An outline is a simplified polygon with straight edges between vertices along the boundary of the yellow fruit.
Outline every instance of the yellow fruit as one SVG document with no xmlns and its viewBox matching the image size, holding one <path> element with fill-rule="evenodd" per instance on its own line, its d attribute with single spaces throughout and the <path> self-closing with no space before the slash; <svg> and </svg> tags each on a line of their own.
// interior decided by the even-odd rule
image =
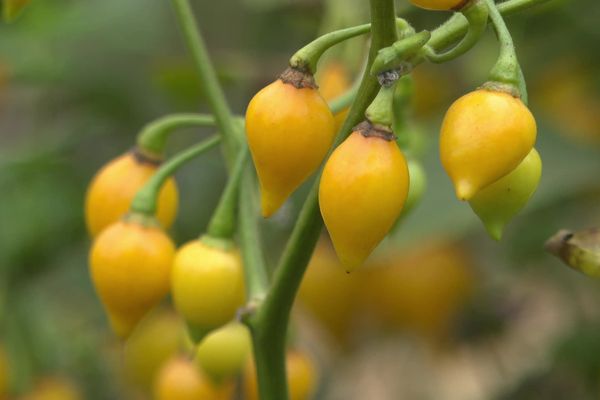
<svg viewBox="0 0 600 400">
<path fill-rule="evenodd" d="M 129 381 L 146 389 L 150 389 L 158 371 L 165 362 L 184 347 L 185 330 L 183 322 L 174 312 L 161 308 L 151 313 L 143 319 L 126 342 L 123 353 L 123 362 L 126 375 Z"/>
<path fill-rule="evenodd" d="M 286 357 L 286 368 L 288 384 L 289 400 L 308 400 L 312 398 L 316 388 L 318 375 L 313 360 L 304 353 L 296 350 L 288 350 Z M 244 375 L 244 391 L 246 395 L 245 400 L 259 400 L 256 373 L 254 364 L 251 359 L 247 364 Z"/>
<path fill-rule="evenodd" d="M 377 317 L 387 327 L 407 329 L 425 336 L 427 338 L 437 340 L 447 334 L 453 319 L 467 302 L 474 289 L 476 278 L 471 257 L 463 247 L 448 241 L 434 241 L 424 246 L 417 247 L 408 252 L 397 253 L 392 251 L 369 269 L 369 275 L 361 287 L 364 291 L 361 296 L 370 310 L 369 315 Z"/>
<path fill-rule="evenodd" d="M 443 166 L 454 183 L 457 197 L 462 200 L 469 200 L 480 190 L 501 178 L 517 167 L 533 147 L 536 137 L 536 123 L 534 117 L 521 100 L 503 92 L 479 89 L 464 96 L 455 101 L 447 112 L 442 125 L 440 140 L 440 153 Z"/>
<path fill-rule="evenodd" d="M 373 128 L 366 127 L 363 131 L 358 130 L 352 133 L 332 154 L 325 166 L 319 188 L 319 202 L 322 215 L 333 242 L 337 254 L 347 271 L 355 270 L 363 262 L 386 235 L 400 214 L 408 194 L 409 180 L 407 163 L 393 138 L 371 134 Z M 368 138 L 361 132 L 367 132 Z"/>
<path fill-rule="evenodd" d="M 0 399 L 4 399 L 7 396 L 10 377 L 9 375 L 10 371 L 8 358 L 3 346 L 0 343 Z"/>
<path fill-rule="evenodd" d="M 160 371 L 155 382 L 154 389 L 154 400 L 229 400 L 232 398 L 234 387 L 232 383 L 228 382 L 222 385 L 216 385 L 212 382 L 199 370 L 194 365 L 191 361 L 184 358 L 174 358 L 166 363 Z"/>
<path fill-rule="evenodd" d="M 249 104 L 246 114 L 246 131 L 249 146 L 259 178 L 261 190 L 262 213 L 266 218 L 276 212 L 294 190 L 312 174 L 316 171 L 326 155 L 333 141 L 335 134 L 335 123 L 334 118 L 327 104 L 316 89 L 310 85 L 299 88 L 280 79 L 269 85 L 256 94 Z"/>
<path fill-rule="evenodd" d="M 83 398 L 79 391 L 70 380 L 60 377 L 47 377 L 40 381 L 31 392 L 22 397 L 21 400 L 82 400 Z"/>
<path fill-rule="evenodd" d="M 111 161 L 100 170 L 93 179 L 87 191 L 85 203 L 85 214 L 87 227 L 91 236 L 95 237 L 106 227 L 117 221 L 129 211 L 130 204 L 138 191 L 154 173 L 159 164 L 146 158 L 137 151 L 133 150 Z M 165 229 L 169 228 L 173 222 L 176 215 L 178 204 L 178 193 L 174 179 L 170 178 L 161 189 L 158 199 L 157 208 L 157 219 Z"/>
<path fill-rule="evenodd" d="M 489 234 L 496 240 L 500 240 L 504 227 L 527 203 L 537 188 L 542 172 L 542 162 L 537 151 L 533 148 L 526 158 L 520 163 L 518 167 L 505 176 L 478 192 L 469 202 L 470 206 L 483 222 Z"/>
<path fill-rule="evenodd" d="M 175 250 L 174 244 L 158 225 L 146 224 L 130 219 L 124 219 L 108 227 L 94 241 L 90 255 L 90 271 L 95 288 L 107 312 L 112 328 L 117 335 L 123 338 L 127 337 L 142 317 L 166 295 L 169 289 L 169 278 Z"/>
<path fill-rule="evenodd" d="M 229 378 L 234 378 L 243 368 L 252 350 L 252 346 L 250 334 L 248 328 L 239 322 L 234 322 L 226 325 L 205 337 L 197 348 L 195 361 L 207 375 L 219 382 Z"/>
<path fill-rule="evenodd" d="M 332 61 L 319 69 L 319 90 L 324 99 L 328 101 L 333 100 L 342 95 L 351 88 L 351 83 L 347 69 L 341 62 Z M 336 132 L 340 129 L 348 115 L 349 109 L 348 107 L 334 115 L 335 120 Z"/>
<path fill-rule="evenodd" d="M 233 319 L 238 308 L 243 305 L 245 293 L 244 288 L 243 269 L 240 257 L 236 249 L 225 249 L 205 244 L 202 240 L 195 240 L 183 246 L 177 253 L 173 262 L 172 281 L 172 294 L 175 307 L 186 321 L 193 339 L 197 340 L 209 331 L 225 324 Z"/>
<path fill-rule="evenodd" d="M 469 1 L 467 0 L 410 0 L 416 6 L 424 9 L 444 11 L 442 10 L 454 10 L 458 9 L 464 5 Z"/>
</svg>

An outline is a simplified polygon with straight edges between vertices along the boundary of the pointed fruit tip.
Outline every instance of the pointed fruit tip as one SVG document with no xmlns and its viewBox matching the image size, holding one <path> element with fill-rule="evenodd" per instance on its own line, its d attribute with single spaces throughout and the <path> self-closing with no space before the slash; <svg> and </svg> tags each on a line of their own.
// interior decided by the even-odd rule
<svg viewBox="0 0 600 400">
<path fill-rule="evenodd" d="M 486 229 L 488 233 L 495 241 L 499 241 L 501 240 L 503 235 L 504 225 L 500 224 L 486 224 Z"/>
<path fill-rule="evenodd" d="M 261 197 L 261 215 L 265 218 L 269 218 L 279 210 L 287 198 L 287 197 L 282 198 L 279 196 L 275 196 L 272 194 L 265 194 L 263 190 Z"/>
<path fill-rule="evenodd" d="M 120 339 L 125 340 L 130 336 L 134 329 L 137 324 L 138 320 L 127 320 L 113 315 L 109 313 L 108 317 L 109 319 L 110 325 L 113 331 Z"/>
<path fill-rule="evenodd" d="M 464 201 L 469 201 L 476 193 L 477 192 L 474 187 L 469 183 L 464 181 L 460 181 L 462 182 L 457 183 L 455 189 L 456 195 L 459 200 Z"/>
</svg>

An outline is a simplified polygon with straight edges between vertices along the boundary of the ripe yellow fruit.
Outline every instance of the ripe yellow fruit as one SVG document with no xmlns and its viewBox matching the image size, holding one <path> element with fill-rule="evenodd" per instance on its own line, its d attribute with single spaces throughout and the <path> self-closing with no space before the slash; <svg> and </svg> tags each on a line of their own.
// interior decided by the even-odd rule
<svg viewBox="0 0 600 400">
<path fill-rule="evenodd" d="M 464 5 L 469 1 L 467 0 L 410 0 L 414 5 L 421 8 L 431 10 L 437 10 L 441 11 L 448 10 L 454 10 L 458 9 Z"/>
<path fill-rule="evenodd" d="M 177 253 L 173 262 L 173 269 L 171 278 L 173 302 L 178 312 L 183 316 L 187 323 L 194 340 L 198 340 L 208 332 L 225 324 L 233 319 L 238 308 L 243 305 L 245 294 L 242 263 L 237 249 L 226 249 L 206 244 L 201 240 L 195 240 L 183 246 Z"/>
<path fill-rule="evenodd" d="M 386 235 L 400 214 L 407 197 L 409 185 L 409 176 L 407 163 L 393 137 L 372 134 L 374 128 L 367 123 L 369 127 L 360 128 L 351 134 L 332 154 L 325 166 L 319 188 L 319 202 L 322 215 L 333 242 L 337 254 L 347 271 L 355 270 L 363 262 Z"/>
<path fill-rule="evenodd" d="M 301 83 L 295 86 L 293 82 L 287 83 L 282 79 L 288 81 L 284 73 L 281 78 L 259 91 L 250 102 L 246 114 L 246 131 L 249 146 L 260 181 L 262 210 L 263 216 L 268 217 L 277 211 L 294 190 L 312 174 L 320 165 L 333 142 L 335 134 L 335 120 L 326 102 L 315 88 Z"/>
<path fill-rule="evenodd" d="M 106 227 L 117 221 L 129 211 L 130 204 L 138 191 L 155 172 L 160 163 L 150 160 L 135 150 L 133 150 L 111 161 L 100 170 L 93 179 L 87 191 L 85 202 L 85 214 L 88 231 L 92 237 L 97 236 Z M 165 230 L 171 226 L 176 216 L 178 204 L 178 193 L 174 179 L 170 178 L 161 189 L 158 199 L 156 217 Z"/>
<path fill-rule="evenodd" d="M 312 398 L 316 388 L 318 375 L 314 362 L 308 355 L 297 350 L 288 350 L 286 357 L 286 367 L 289 396 L 289 400 L 308 400 Z M 259 400 L 256 372 L 254 364 L 251 359 L 247 364 L 244 375 L 244 391 L 246 395 L 245 400 Z"/>
<path fill-rule="evenodd" d="M 151 389 L 158 371 L 167 360 L 184 348 L 185 328 L 182 319 L 171 310 L 159 308 L 143 319 L 132 333 L 125 344 L 123 351 L 123 363 L 127 380 L 145 389 Z"/>
<path fill-rule="evenodd" d="M 234 387 L 232 383 L 228 382 L 222 385 L 217 385 L 212 382 L 198 369 L 194 366 L 193 362 L 184 358 L 174 358 L 166 363 L 160 371 L 155 382 L 154 389 L 154 400 L 229 400 L 232 398 Z"/>
<path fill-rule="evenodd" d="M 454 102 L 447 112 L 442 125 L 440 140 L 440 153 L 443 166 L 454 183 L 457 197 L 462 200 L 469 200 L 480 190 L 496 181 L 516 168 L 532 149 L 535 142 L 537 130 L 534 117 L 521 100 L 505 92 L 480 89 L 463 96 Z"/>
<path fill-rule="evenodd" d="M 143 316 L 158 303 L 168 292 L 171 267 L 176 248 L 171 240 L 157 224 L 143 223 L 132 218 L 127 218 L 111 225 L 100 234 L 93 243 L 90 255 L 90 271 L 95 288 L 105 308 L 114 332 L 120 337 L 126 338 Z"/>
<path fill-rule="evenodd" d="M 319 91 L 325 100 L 329 101 L 333 100 L 342 95 L 351 88 L 351 83 L 347 69 L 341 62 L 336 61 L 332 61 L 319 69 L 318 81 L 319 83 Z M 349 109 L 348 107 L 334 115 L 335 120 L 336 132 L 340 129 L 349 113 Z"/>
<path fill-rule="evenodd" d="M 252 344 L 249 330 L 246 326 L 238 322 L 232 322 L 213 332 L 204 338 L 198 347 L 196 352 L 195 361 L 201 368 L 208 375 L 217 382 L 221 382 L 226 379 L 235 377 L 243 368 L 252 351 Z"/>
<path fill-rule="evenodd" d="M 537 188 L 541 177 L 542 169 L 542 164 L 540 156 L 534 148 L 516 169 L 480 191 L 469 201 L 470 206 L 483 222 L 489 234 L 496 240 L 500 240 L 505 226 L 527 203 Z"/>
</svg>

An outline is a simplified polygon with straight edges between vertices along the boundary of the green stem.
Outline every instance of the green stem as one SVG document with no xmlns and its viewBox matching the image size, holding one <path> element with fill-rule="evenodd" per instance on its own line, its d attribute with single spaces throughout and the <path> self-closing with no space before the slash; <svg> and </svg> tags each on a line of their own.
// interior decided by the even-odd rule
<svg viewBox="0 0 600 400">
<path fill-rule="evenodd" d="M 215 211 L 212 216 L 207 229 L 207 236 L 213 239 L 226 240 L 231 240 L 235 232 L 236 226 L 236 214 L 238 203 L 238 196 L 241 178 L 247 158 L 248 150 L 246 146 L 240 150 L 222 195 Z"/>
<path fill-rule="evenodd" d="M 329 102 L 329 106 L 333 114 L 337 114 L 351 105 L 357 93 L 359 88 L 359 84 L 356 84 L 350 89 L 341 95 L 335 98 Z"/>
<path fill-rule="evenodd" d="M 162 186 L 167 179 L 185 163 L 214 147 L 220 142 L 220 137 L 213 136 L 175 155 L 167 162 L 161 165 L 159 169 L 154 174 L 137 193 L 131 204 L 130 211 L 136 214 L 141 214 L 147 216 L 154 216 L 157 206 L 158 195 Z"/>
<path fill-rule="evenodd" d="M 514 45 L 511 35 L 500 13 L 496 7 L 494 0 L 484 0 L 488 6 L 489 14 L 492 23 L 497 33 L 500 44 L 500 48 L 498 60 L 490 72 L 489 77 L 490 81 L 499 83 L 502 85 L 506 85 L 513 94 L 519 95 L 520 75 L 520 67 L 518 62 Z"/>
<path fill-rule="evenodd" d="M 464 15 L 468 24 L 468 28 L 467 32 L 461 41 L 456 45 L 450 49 L 442 53 L 438 53 L 430 46 L 425 46 L 425 55 L 428 60 L 435 63 L 442 63 L 456 58 L 470 50 L 479 40 L 486 30 L 488 18 L 488 8 L 483 0 L 475 0 L 459 11 Z"/>
<path fill-rule="evenodd" d="M 137 137 L 137 146 L 144 154 L 147 153 L 157 158 L 161 158 L 164 152 L 166 141 L 172 132 L 176 129 L 194 126 L 215 126 L 215 121 L 212 115 L 185 113 L 164 116 L 153 121 L 146 125 L 140 132 Z"/>
<path fill-rule="evenodd" d="M 365 115 L 368 120 L 373 124 L 383 126 L 391 129 L 394 120 L 393 113 L 393 104 L 396 85 L 397 80 L 393 80 L 395 81 L 389 85 L 382 85 L 376 97 L 366 110 Z"/>
<path fill-rule="evenodd" d="M 315 74 L 317 69 L 317 63 L 324 52 L 331 47 L 341 42 L 349 39 L 369 32 L 372 24 L 365 24 L 357 26 L 339 30 L 328 33 L 321 36 L 299 50 L 291 57 L 289 63 L 291 67 L 297 69 Z"/>
<path fill-rule="evenodd" d="M 241 141 L 241 133 L 236 125 L 235 121 L 217 77 L 216 73 L 211 61 L 204 41 L 195 19 L 189 0 L 172 0 L 178 19 L 181 28 L 191 54 L 200 79 L 205 96 L 215 116 L 216 122 L 223 137 L 227 157 L 230 163 L 234 158 Z"/>
<path fill-rule="evenodd" d="M 389 46 L 380 50 L 371 67 L 371 74 L 376 75 L 394 69 L 399 69 L 402 74 L 410 72 L 414 63 L 411 58 L 420 52 L 423 47 L 429 40 L 431 36 L 430 32 L 426 31 L 421 32 L 405 37 Z"/>
<path fill-rule="evenodd" d="M 261 400 L 288 400 L 285 370 L 285 356 L 286 336 L 290 311 L 302 278 L 322 229 L 322 220 L 320 216 L 317 196 L 318 192 L 318 179 L 305 202 L 295 227 L 284 251 L 274 275 L 273 282 L 267 296 L 257 312 L 246 320 L 252 331 L 255 358 Z M 396 39 L 394 0 L 370 0 L 372 27 L 372 38 L 368 64 L 365 70 L 358 93 L 347 118 L 336 140 L 336 145 L 340 144 L 350 133 L 353 126 L 362 120 L 366 109 L 376 95 L 379 85 L 375 77 L 370 75 L 370 69 L 379 49 L 391 45 Z"/>
</svg>

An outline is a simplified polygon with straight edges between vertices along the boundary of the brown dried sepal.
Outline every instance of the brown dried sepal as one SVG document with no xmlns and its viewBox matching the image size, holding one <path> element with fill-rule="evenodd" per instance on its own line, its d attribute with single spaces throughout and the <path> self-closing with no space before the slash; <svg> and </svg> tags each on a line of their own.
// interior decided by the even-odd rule
<svg viewBox="0 0 600 400">
<path fill-rule="evenodd" d="M 161 156 L 143 150 L 138 146 L 134 146 L 130 151 L 132 155 L 136 160 L 138 162 L 142 164 L 148 164 L 158 166 L 162 163 L 163 160 Z"/>
<path fill-rule="evenodd" d="M 390 128 L 380 125 L 374 125 L 369 120 L 365 120 L 353 128 L 353 132 L 358 132 L 363 136 L 367 138 L 371 137 L 375 137 L 383 139 L 387 141 L 394 141 L 396 138 L 394 134 Z"/>
<path fill-rule="evenodd" d="M 318 89 L 318 85 L 317 85 L 315 80 L 313 74 L 308 71 L 292 67 L 288 67 L 278 78 L 284 83 L 292 85 L 298 89 L 310 88 L 311 89 Z"/>
</svg>

